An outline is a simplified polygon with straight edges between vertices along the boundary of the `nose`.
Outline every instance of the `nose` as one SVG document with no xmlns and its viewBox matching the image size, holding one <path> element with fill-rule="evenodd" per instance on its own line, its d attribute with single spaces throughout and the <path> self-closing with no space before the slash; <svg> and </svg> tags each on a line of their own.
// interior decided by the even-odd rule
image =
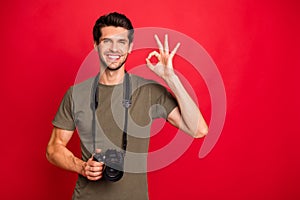
<svg viewBox="0 0 300 200">
<path fill-rule="evenodd" d="M 110 47 L 111 51 L 115 52 L 119 49 L 118 48 L 117 42 L 113 41 L 111 45 L 111 49 Z"/>
</svg>

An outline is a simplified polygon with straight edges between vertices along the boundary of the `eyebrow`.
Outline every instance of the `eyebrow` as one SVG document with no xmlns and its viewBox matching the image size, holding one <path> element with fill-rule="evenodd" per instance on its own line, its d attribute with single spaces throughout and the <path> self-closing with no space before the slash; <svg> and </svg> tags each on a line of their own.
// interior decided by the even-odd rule
<svg viewBox="0 0 300 200">
<path fill-rule="evenodd" d="M 100 38 L 100 41 L 107 40 L 113 40 L 110 38 Z"/>
<path fill-rule="evenodd" d="M 127 42 L 129 40 L 125 39 L 120 39 L 117 41 L 123 42 Z"/>
<path fill-rule="evenodd" d="M 100 41 L 107 40 L 111 40 L 112 42 L 113 39 L 109 37 L 106 37 L 101 39 L 100 37 Z M 130 40 L 127 38 L 126 39 L 120 38 L 122 39 L 117 39 L 117 41 L 125 41 L 126 42 Z"/>
</svg>

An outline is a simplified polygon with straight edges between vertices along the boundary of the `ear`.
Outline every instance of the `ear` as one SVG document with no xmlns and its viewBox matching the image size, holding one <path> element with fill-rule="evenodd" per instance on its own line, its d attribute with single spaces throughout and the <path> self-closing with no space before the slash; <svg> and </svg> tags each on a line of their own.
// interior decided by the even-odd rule
<svg viewBox="0 0 300 200">
<path fill-rule="evenodd" d="M 133 48 L 133 43 L 132 41 L 129 45 L 129 48 L 128 53 L 132 53 L 131 52 Z"/>
<path fill-rule="evenodd" d="M 98 46 L 95 41 L 94 43 L 94 47 L 95 51 L 99 52 L 98 51 L 99 47 Z"/>
</svg>

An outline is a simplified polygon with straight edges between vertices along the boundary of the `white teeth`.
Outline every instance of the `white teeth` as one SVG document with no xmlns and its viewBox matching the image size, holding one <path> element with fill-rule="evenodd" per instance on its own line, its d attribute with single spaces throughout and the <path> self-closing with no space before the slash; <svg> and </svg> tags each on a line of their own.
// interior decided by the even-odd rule
<svg viewBox="0 0 300 200">
<path fill-rule="evenodd" d="M 109 55 L 107 56 L 111 59 L 119 59 L 121 57 L 117 55 Z"/>
</svg>

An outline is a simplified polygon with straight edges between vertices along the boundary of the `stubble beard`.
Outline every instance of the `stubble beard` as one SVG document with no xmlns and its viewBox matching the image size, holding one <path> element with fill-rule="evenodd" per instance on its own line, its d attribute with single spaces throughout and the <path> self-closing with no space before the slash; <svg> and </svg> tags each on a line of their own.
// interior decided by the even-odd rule
<svg viewBox="0 0 300 200">
<path fill-rule="evenodd" d="M 110 71 L 116 71 L 120 69 L 126 62 L 128 57 L 128 56 L 127 54 L 125 60 L 121 63 L 120 64 L 120 65 L 115 68 L 111 68 L 104 60 L 102 57 L 101 60 L 100 60 L 102 64 L 105 68 L 106 69 L 108 69 Z"/>
</svg>

